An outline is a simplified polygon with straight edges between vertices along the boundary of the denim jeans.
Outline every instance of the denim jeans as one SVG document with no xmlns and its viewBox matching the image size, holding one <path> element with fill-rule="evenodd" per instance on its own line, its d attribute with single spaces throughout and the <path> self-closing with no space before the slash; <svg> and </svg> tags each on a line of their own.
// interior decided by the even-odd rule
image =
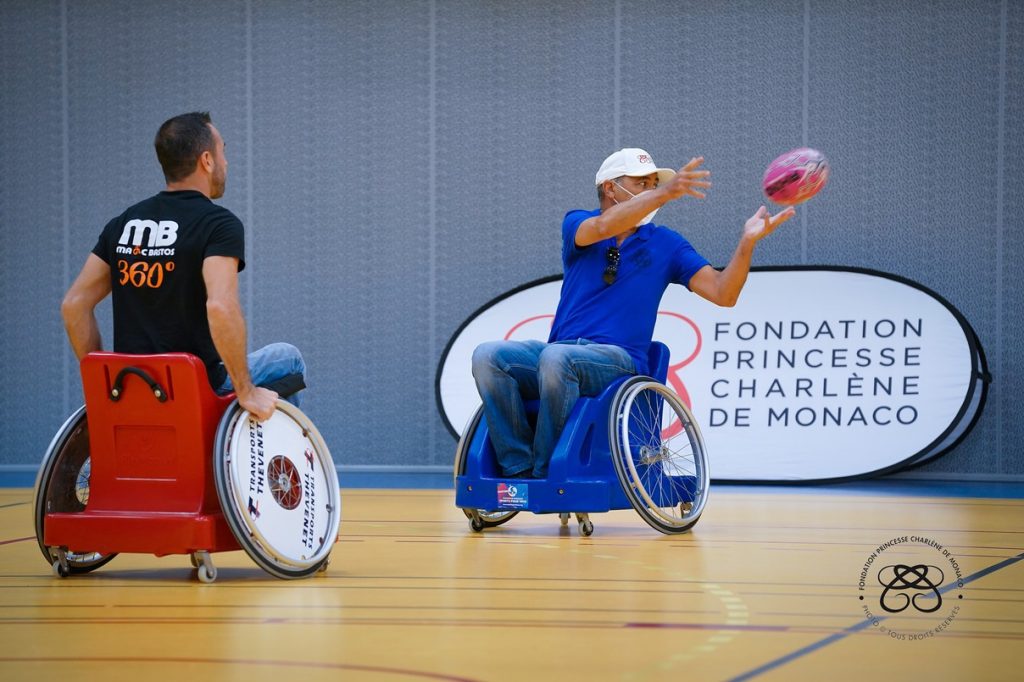
<svg viewBox="0 0 1024 682">
<path fill-rule="evenodd" d="M 579 397 L 597 395 L 617 378 L 635 373 L 634 363 L 628 353 L 618 346 L 593 343 L 584 339 L 549 344 L 538 341 L 498 341 L 481 344 L 474 351 L 472 365 L 473 375 L 482 400 L 491 440 L 503 475 L 511 476 L 530 470 L 535 478 L 545 478 L 552 453 L 568 417 Z M 523 400 L 539 399 L 540 404 L 535 433 L 530 427 Z"/>
<path fill-rule="evenodd" d="M 305 375 L 306 367 L 301 354 L 295 346 L 285 343 L 272 343 L 251 353 L 246 357 L 251 379 L 254 385 L 260 386 L 291 374 L 301 373 Z M 221 394 L 225 394 L 235 390 L 229 375 L 223 385 L 216 391 Z M 300 404 L 301 391 L 284 398 L 296 407 Z"/>
</svg>

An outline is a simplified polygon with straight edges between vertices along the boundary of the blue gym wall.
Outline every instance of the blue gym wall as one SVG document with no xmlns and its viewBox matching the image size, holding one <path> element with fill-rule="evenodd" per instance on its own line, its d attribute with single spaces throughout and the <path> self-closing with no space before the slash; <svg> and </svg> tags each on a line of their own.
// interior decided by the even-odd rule
<svg viewBox="0 0 1024 682">
<path fill-rule="evenodd" d="M 946 297 L 965 314 L 983 343 L 994 379 L 986 411 L 964 444 L 916 474 L 954 478 L 1023 478 L 1024 317 L 1021 311 L 1024 196 L 1024 3 L 1015 0 L 925 1 L 911 0 L 564 1 L 374 0 L 345 2 L 124 0 L 117 2 L 0 0 L 0 478 L 32 470 L 64 417 L 81 402 L 77 368 L 64 336 L 57 306 L 106 220 L 163 186 L 150 141 L 162 120 L 186 110 L 209 109 L 228 143 L 229 179 L 224 203 L 247 225 L 248 265 L 241 278 L 253 346 L 284 339 L 302 347 L 310 368 L 307 407 L 343 466 L 447 467 L 455 446 L 434 405 L 434 371 L 446 341 L 461 322 L 487 300 L 525 281 L 559 272 L 559 223 L 566 208 L 594 206 L 593 174 L 605 155 L 622 146 L 645 146 L 660 164 L 677 166 L 702 153 L 716 183 L 708 201 L 674 203 L 659 214 L 719 265 L 732 253 L 741 223 L 760 203 L 760 172 L 777 153 L 806 143 L 828 153 L 834 173 L 826 191 L 757 250 L 756 265 L 837 264 L 880 269 L 917 280 Z M 108 302 L 99 317 L 110 342 Z"/>
</svg>

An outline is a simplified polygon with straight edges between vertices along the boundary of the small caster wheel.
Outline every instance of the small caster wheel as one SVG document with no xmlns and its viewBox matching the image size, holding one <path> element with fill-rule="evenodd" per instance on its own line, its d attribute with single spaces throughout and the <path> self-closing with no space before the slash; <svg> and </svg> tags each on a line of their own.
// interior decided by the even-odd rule
<svg viewBox="0 0 1024 682">
<path fill-rule="evenodd" d="M 570 518 L 570 513 L 559 513 L 560 522 L 562 526 L 567 526 Z"/>
<path fill-rule="evenodd" d="M 197 558 L 195 554 L 194 553 L 189 555 L 190 562 L 192 567 L 195 568 L 199 568 L 200 564 L 200 562 Z"/>
<path fill-rule="evenodd" d="M 593 533 L 594 527 L 589 518 L 589 514 L 585 513 L 577 513 L 576 517 L 579 524 L 579 528 L 581 535 L 589 537 Z"/>
<path fill-rule="evenodd" d="M 196 568 L 198 580 L 204 583 L 211 583 L 215 581 L 217 576 L 217 570 L 208 551 L 203 550 L 195 552 L 191 555 L 191 560 Z"/>
<path fill-rule="evenodd" d="M 471 529 L 475 532 L 482 532 L 485 526 L 482 520 L 478 517 L 470 518 L 470 525 Z"/>
<path fill-rule="evenodd" d="M 317 569 L 317 573 L 326 573 L 327 570 L 330 563 L 330 557 L 326 557 Z"/>
<path fill-rule="evenodd" d="M 200 564 L 197 568 L 197 574 L 199 581 L 206 584 L 212 583 L 216 580 L 217 574 L 217 568 L 211 564 Z"/>
<path fill-rule="evenodd" d="M 50 548 L 50 552 L 52 559 L 51 567 L 55 576 L 61 578 L 68 577 L 71 573 L 70 565 L 68 561 L 67 551 L 62 548 Z"/>
</svg>

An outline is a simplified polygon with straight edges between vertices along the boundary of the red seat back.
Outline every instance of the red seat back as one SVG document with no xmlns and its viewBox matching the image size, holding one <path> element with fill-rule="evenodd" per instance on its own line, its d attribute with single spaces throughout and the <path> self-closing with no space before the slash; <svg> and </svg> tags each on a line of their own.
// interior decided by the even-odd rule
<svg viewBox="0 0 1024 682">
<path fill-rule="evenodd" d="M 197 357 L 184 353 L 152 355 L 133 355 L 97 352 L 86 355 L 81 364 L 89 431 L 91 466 L 89 510 L 182 512 L 195 513 L 219 509 L 212 472 L 213 445 L 217 424 L 234 395 L 217 396 L 210 387 L 205 367 Z M 155 382 L 167 398 L 160 401 L 145 379 L 134 373 L 123 373 L 117 400 L 110 398 L 117 378 L 126 367 L 139 370 Z"/>
</svg>

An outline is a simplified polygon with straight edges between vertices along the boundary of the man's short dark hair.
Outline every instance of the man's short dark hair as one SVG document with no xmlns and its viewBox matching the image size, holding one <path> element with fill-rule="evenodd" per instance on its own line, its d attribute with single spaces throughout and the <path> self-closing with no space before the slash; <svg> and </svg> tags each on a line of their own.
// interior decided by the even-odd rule
<svg viewBox="0 0 1024 682">
<path fill-rule="evenodd" d="M 154 143 L 157 156 L 167 182 L 177 182 L 191 175 L 195 169 L 200 156 L 205 151 L 213 151 L 214 140 L 209 112 L 191 112 L 173 117 L 162 124 L 157 133 Z"/>
</svg>

